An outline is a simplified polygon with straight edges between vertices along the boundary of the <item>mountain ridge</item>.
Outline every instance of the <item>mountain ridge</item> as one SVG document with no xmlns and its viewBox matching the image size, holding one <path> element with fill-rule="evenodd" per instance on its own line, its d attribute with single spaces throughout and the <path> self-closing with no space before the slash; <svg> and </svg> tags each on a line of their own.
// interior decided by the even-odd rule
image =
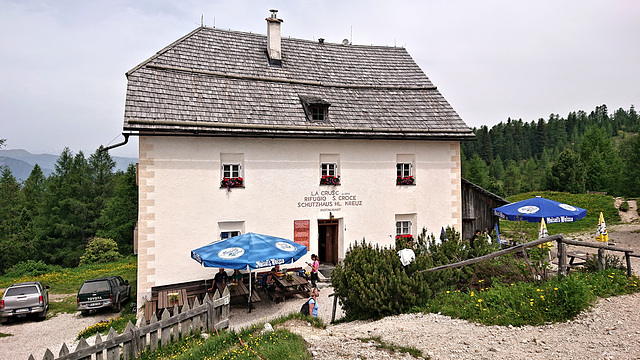
<svg viewBox="0 0 640 360">
<path fill-rule="evenodd" d="M 22 182 L 27 179 L 35 165 L 38 164 L 41 168 L 45 177 L 54 172 L 56 161 L 60 155 L 45 154 L 35 154 L 23 149 L 2 149 L 0 152 L 0 167 L 7 166 L 15 178 Z M 111 156 L 116 163 L 115 170 L 125 171 L 130 163 L 138 163 L 138 158 Z"/>
</svg>

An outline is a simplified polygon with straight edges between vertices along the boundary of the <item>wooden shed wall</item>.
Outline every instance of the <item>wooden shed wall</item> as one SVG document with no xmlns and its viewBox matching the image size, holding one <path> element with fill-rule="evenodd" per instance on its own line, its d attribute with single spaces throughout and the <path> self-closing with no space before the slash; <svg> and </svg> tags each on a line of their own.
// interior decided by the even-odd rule
<svg viewBox="0 0 640 360">
<path fill-rule="evenodd" d="M 462 185 L 462 235 L 462 239 L 470 239 L 476 230 L 484 231 L 485 228 L 491 232 L 498 221 L 498 217 L 493 215 L 493 209 L 506 204 L 506 203 L 493 198 L 483 193 L 464 181 L 463 180 Z"/>
</svg>

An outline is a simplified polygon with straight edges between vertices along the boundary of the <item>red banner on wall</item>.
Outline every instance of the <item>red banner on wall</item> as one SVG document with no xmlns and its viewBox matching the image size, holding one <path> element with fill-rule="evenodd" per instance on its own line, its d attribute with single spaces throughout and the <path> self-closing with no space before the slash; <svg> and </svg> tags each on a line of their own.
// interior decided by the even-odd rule
<svg viewBox="0 0 640 360">
<path fill-rule="evenodd" d="M 306 246 L 308 251 L 310 249 L 309 244 L 310 232 L 309 234 L 310 228 L 310 220 L 294 220 L 294 242 Z"/>
</svg>

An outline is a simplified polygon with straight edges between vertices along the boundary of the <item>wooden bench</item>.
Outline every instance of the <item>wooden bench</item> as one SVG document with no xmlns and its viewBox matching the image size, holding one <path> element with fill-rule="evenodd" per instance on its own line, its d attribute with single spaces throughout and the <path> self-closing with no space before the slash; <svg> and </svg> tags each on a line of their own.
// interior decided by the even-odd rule
<svg viewBox="0 0 640 360">
<path fill-rule="evenodd" d="M 184 305 L 185 298 L 188 303 L 192 307 L 197 297 L 201 303 L 208 292 L 208 288 L 212 285 L 213 279 L 207 279 L 205 280 L 198 280 L 180 283 L 156 286 L 151 288 L 151 299 L 145 302 L 145 320 L 149 322 L 153 313 L 155 313 L 159 316 L 162 311 L 167 308 L 174 308 L 168 301 L 168 294 L 178 292 L 179 298 L 178 306 L 181 307 Z M 260 302 L 262 300 L 254 287 L 252 294 L 252 302 Z M 248 273 L 245 272 L 243 281 L 246 285 L 251 280 Z"/>
</svg>

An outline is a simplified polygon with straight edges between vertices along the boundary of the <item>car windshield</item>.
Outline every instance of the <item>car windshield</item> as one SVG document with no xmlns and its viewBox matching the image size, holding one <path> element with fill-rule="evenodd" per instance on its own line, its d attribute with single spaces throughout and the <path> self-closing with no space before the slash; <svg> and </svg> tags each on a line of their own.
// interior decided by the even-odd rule
<svg viewBox="0 0 640 360">
<path fill-rule="evenodd" d="M 5 296 L 16 296 L 32 294 L 38 294 L 38 290 L 36 286 L 21 286 L 19 287 L 14 287 L 7 289 Z"/>
<path fill-rule="evenodd" d="M 79 292 L 82 293 L 91 293 L 109 291 L 110 289 L 108 283 L 109 282 L 105 280 L 103 281 L 85 282 L 82 286 Z"/>
</svg>

